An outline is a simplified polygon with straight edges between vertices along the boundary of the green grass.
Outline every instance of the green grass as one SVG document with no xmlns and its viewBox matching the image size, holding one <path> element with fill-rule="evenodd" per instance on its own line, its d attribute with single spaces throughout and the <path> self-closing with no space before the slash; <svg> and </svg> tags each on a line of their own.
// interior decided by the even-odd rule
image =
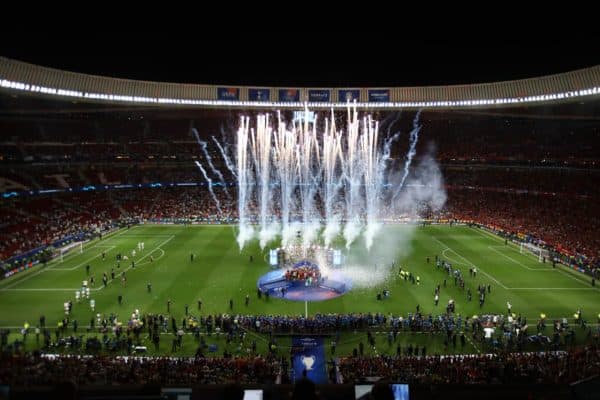
<svg viewBox="0 0 600 400">
<path fill-rule="evenodd" d="M 96 312 L 106 314 L 115 313 L 124 321 L 136 307 L 143 313 L 167 313 L 167 298 L 172 300 L 171 313 L 180 322 L 186 305 L 196 314 L 198 298 L 203 300 L 202 314 L 229 313 L 229 299 L 234 299 L 234 313 L 304 315 L 305 303 L 272 298 L 259 300 L 256 295 L 256 280 L 270 269 L 257 243 L 253 242 L 240 253 L 235 240 L 235 226 L 210 226 L 146 225 L 120 231 L 102 240 L 89 243 L 81 254 L 77 249 L 66 256 L 64 262 L 54 261 L 0 282 L 0 327 L 21 327 L 26 320 L 34 327 L 43 313 L 48 327 L 55 327 L 58 320 L 64 316 L 63 302 L 74 299 L 76 291 L 86 277 L 85 265 L 89 263 L 97 283 L 90 296 L 96 300 Z M 532 254 L 520 254 L 517 246 L 476 228 L 441 226 L 416 227 L 408 250 L 397 255 L 395 263 L 421 277 L 421 285 L 415 285 L 394 276 L 384 284 L 372 288 L 355 289 L 336 299 L 308 304 L 308 314 L 323 313 L 378 312 L 407 315 L 418 303 L 424 313 L 442 314 L 450 297 L 456 301 L 456 312 L 466 316 L 497 313 L 506 314 L 506 301 L 512 302 L 513 312 L 527 317 L 534 322 L 542 312 L 550 319 L 565 317 L 572 319 L 574 312 L 580 308 L 587 321 L 595 323 L 600 309 L 599 289 L 591 287 L 590 278 L 565 267 L 539 263 Z M 473 301 L 468 302 L 464 293 L 454 286 L 454 281 L 433 265 L 436 254 L 463 270 L 467 286 L 474 292 Z M 393 253 L 395 240 L 400 247 L 407 226 L 385 226 L 379 237 L 387 240 L 379 244 Z M 85 326 L 94 315 L 87 300 L 75 304 L 70 318 Z M 129 261 L 122 261 L 120 270 L 116 268 L 115 255 L 120 252 L 129 256 L 139 241 L 145 242 L 145 251 L 136 253 L 137 267 L 130 270 Z M 102 288 L 102 272 L 109 274 L 113 266 L 117 274 L 127 269 L 127 285 L 122 287 L 119 278 Z M 349 333 L 344 335 L 338 352 L 350 353 L 357 340 L 364 340 L 364 334 Z M 481 310 L 475 293 L 478 284 L 491 285 L 492 290 Z M 427 344 L 429 350 L 440 350 L 437 340 L 407 336 L 406 342 Z M 433 304 L 434 287 L 442 282 L 447 277 L 447 287 L 442 289 L 438 307 Z M 390 290 L 392 298 L 378 302 L 375 295 L 385 287 Z M 389 350 L 382 334 L 379 351 L 395 353 L 395 345 Z M 479 272 L 475 278 L 469 276 L 468 268 L 475 264 Z M 246 293 L 251 297 L 250 306 L 243 306 Z M 123 305 L 119 306 L 117 300 L 119 294 L 123 295 Z M 186 340 L 191 348 L 195 346 L 191 336 Z M 194 263 L 190 261 L 190 252 L 197 254 Z M 148 293 L 146 287 L 148 282 L 152 283 L 152 292 Z M 106 260 L 102 261 L 100 253 L 106 250 Z M 249 262 L 249 255 L 254 255 L 254 263 Z M 473 352 L 470 344 L 464 352 Z M 165 342 L 161 347 L 171 349 Z"/>
</svg>

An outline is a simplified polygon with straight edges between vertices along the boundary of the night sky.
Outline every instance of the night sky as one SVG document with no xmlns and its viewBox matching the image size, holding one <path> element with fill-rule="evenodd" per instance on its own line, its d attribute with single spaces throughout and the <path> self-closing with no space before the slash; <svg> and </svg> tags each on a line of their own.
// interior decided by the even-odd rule
<svg viewBox="0 0 600 400">
<path fill-rule="evenodd" d="M 350 39 L 339 38 L 339 33 L 285 38 L 254 34 L 228 39 L 196 39 L 189 36 L 182 37 L 135 33 L 104 34 L 91 37 L 47 37 L 43 35 L 29 39 L 5 40 L 0 47 L 0 55 L 37 64 L 71 71 L 131 79 L 193 83 L 240 85 L 299 86 L 412 86 L 477 83 L 526 78 L 567 71 L 600 64 L 597 38 L 587 36 L 573 37 L 568 39 L 543 37 L 523 39 L 469 41 L 468 36 L 443 40 L 418 40 L 386 34 Z"/>
</svg>

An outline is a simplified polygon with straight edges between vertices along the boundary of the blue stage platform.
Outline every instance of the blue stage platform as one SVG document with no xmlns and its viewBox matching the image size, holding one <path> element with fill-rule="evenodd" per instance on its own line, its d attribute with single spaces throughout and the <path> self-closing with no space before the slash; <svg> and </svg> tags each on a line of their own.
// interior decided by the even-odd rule
<svg viewBox="0 0 600 400">
<path fill-rule="evenodd" d="M 295 301 L 320 301 L 335 298 L 341 296 L 351 289 L 351 283 L 341 270 L 335 270 L 328 272 L 328 276 L 324 277 L 320 283 L 307 286 L 305 280 L 287 280 L 285 276 L 286 269 L 278 269 L 267 273 L 259 278 L 257 285 L 258 289 L 272 297 L 277 297 Z M 285 289 L 285 295 L 282 290 Z"/>
</svg>

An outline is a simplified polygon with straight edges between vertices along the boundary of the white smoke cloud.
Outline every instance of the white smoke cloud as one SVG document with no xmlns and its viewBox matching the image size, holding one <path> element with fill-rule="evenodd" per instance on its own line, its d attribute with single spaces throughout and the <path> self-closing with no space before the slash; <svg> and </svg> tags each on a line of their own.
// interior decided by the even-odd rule
<svg viewBox="0 0 600 400">
<path fill-rule="evenodd" d="M 359 235 L 362 229 L 361 223 L 357 214 L 349 219 L 346 223 L 344 227 L 343 234 L 346 244 L 346 248 L 349 249 Z"/>
<path fill-rule="evenodd" d="M 394 207 L 402 214 L 406 214 L 412 216 L 422 216 L 422 211 L 428 208 L 435 212 L 439 211 L 444 205 L 447 199 L 447 195 L 445 190 L 441 171 L 437 163 L 433 157 L 431 148 L 421 159 L 397 200 Z"/>
<path fill-rule="evenodd" d="M 244 248 L 245 244 L 251 240 L 254 236 L 254 230 L 252 226 L 248 224 L 240 224 L 239 226 L 239 230 L 238 234 L 236 238 L 240 251 Z"/>
<path fill-rule="evenodd" d="M 365 240 L 373 240 L 372 244 L 366 243 L 367 247 L 373 246 L 369 252 L 364 252 L 360 246 L 352 246 L 346 261 L 344 271 L 352 280 L 354 287 L 361 288 L 372 288 L 383 284 L 392 277 L 392 264 L 395 259 L 397 265 L 412 252 L 412 243 L 417 226 L 412 222 L 405 225 L 377 226 L 378 232 L 365 232 Z M 426 153 L 412 170 L 396 200 L 394 207 L 397 216 L 404 216 L 412 218 L 425 217 L 424 212 L 429 210 L 436 212 L 442 209 L 447 199 L 447 195 L 444 186 L 443 177 L 439 167 L 433 156 L 434 149 L 431 145 Z M 386 234 L 378 234 L 380 230 L 384 230 Z"/>
<path fill-rule="evenodd" d="M 366 227 L 364 232 L 365 242 L 365 246 L 368 252 L 372 248 L 375 237 L 376 237 L 381 229 L 381 224 L 375 221 L 368 223 Z"/>
<path fill-rule="evenodd" d="M 325 246 L 329 247 L 341 232 L 341 228 L 340 219 L 339 215 L 334 214 L 331 218 L 327 220 L 325 228 L 323 232 L 323 237 Z"/>
<path fill-rule="evenodd" d="M 260 249 L 264 249 L 268 243 L 276 239 L 281 231 L 279 224 L 277 222 L 273 222 L 268 224 L 263 227 L 259 233 L 259 239 Z"/>
<path fill-rule="evenodd" d="M 373 288 L 384 284 L 393 278 L 393 274 L 397 269 L 400 264 L 401 260 L 409 256 L 412 250 L 412 242 L 417 226 L 413 224 L 397 225 L 382 227 L 385 233 L 377 236 L 370 251 L 365 253 L 363 246 L 357 244 L 350 249 L 347 253 L 343 268 L 343 272 L 352 282 L 353 288 Z"/>
</svg>

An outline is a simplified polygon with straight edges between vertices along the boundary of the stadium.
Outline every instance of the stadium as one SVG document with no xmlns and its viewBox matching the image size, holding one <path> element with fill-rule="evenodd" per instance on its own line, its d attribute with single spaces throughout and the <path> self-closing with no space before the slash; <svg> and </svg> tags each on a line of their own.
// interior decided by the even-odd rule
<svg viewBox="0 0 600 400">
<path fill-rule="evenodd" d="M 525 79 L 477 84 L 405 87 L 332 87 L 186 84 L 133 80 L 72 72 L 0 57 L 0 345 L 0 386 L 14 398 L 74 391 L 78 398 L 228 398 L 234 390 L 246 391 L 244 398 L 289 398 L 296 387 L 313 381 L 321 398 L 365 398 L 384 382 L 414 399 L 448 396 L 499 398 L 532 394 L 546 398 L 574 398 L 598 388 L 600 317 L 598 274 L 600 263 L 600 65 Z"/>
</svg>

